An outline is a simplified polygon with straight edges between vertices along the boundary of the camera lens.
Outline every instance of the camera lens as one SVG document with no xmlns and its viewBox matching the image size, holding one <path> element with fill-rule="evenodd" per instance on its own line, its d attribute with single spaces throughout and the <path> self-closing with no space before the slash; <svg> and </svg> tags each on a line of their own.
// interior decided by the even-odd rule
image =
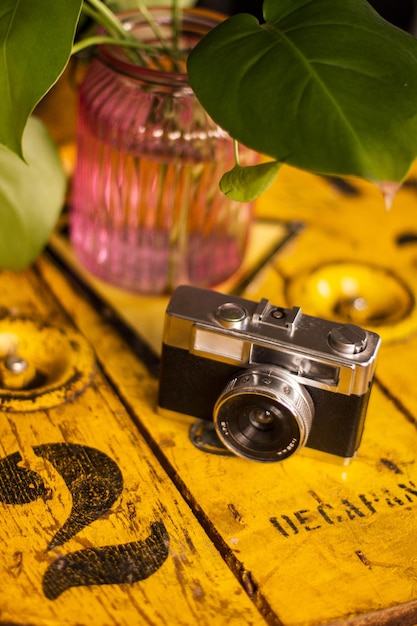
<svg viewBox="0 0 417 626">
<path fill-rule="evenodd" d="M 270 430 L 273 423 L 273 416 L 270 410 L 261 408 L 259 407 L 255 407 L 250 411 L 249 418 L 252 425 L 260 430 Z"/>
<path fill-rule="evenodd" d="M 271 462 L 283 460 L 291 455 L 306 443 L 310 430 L 314 412 L 313 404 L 308 392 L 286 371 L 272 366 L 257 366 L 256 368 L 243 371 L 230 381 L 218 399 L 214 409 L 214 421 L 217 433 L 224 445 L 237 455 L 249 459 L 264 462 Z"/>
</svg>

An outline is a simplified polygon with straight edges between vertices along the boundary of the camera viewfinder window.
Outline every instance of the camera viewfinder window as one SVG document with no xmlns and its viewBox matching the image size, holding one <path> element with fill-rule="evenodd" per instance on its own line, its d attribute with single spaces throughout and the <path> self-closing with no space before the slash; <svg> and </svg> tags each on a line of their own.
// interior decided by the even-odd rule
<svg viewBox="0 0 417 626">
<path fill-rule="evenodd" d="M 245 342 L 239 339 L 216 333 L 199 329 L 196 328 L 193 353 L 204 353 L 205 356 L 209 358 L 214 358 L 223 357 L 224 359 L 241 362 L 243 358 Z"/>
</svg>

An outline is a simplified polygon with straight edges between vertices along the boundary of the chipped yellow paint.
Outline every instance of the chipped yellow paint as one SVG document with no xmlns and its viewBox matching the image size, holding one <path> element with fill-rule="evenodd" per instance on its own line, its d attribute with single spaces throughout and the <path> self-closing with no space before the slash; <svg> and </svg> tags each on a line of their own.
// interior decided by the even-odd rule
<svg viewBox="0 0 417 626">
<path fill-rule="evenodd" d="M 47 409 L 72 400 L 82 393 L 95 374 L 96 364 L 94 352 L 90 344 L 70 327 L 57 327 L 40 318 L 21 317 L 9 313 L 0 319 L 0 405 L 2 411 L 31 411 Z M 18 366 L 17 372 L 13 366 L 13 362 Z"/>
<path fill-rule="evenodd" d="M 2 271 L 0 281 L 4 311 L 0 328 L 3 348 L 2 361 L 11 353 L 22 355 L 50 375 L 56 400 L 48 406 L 38 402 L 37 394 L 42 395 L 44 382 L 22 381 L 22 390 L 2 388 L 0 396 L 0 516 L 0 619 L 2 623 L 50 625 L 69 625 L 194 624 L 264 624 L 264 619 L 226 564 L 148 447 L 122 403 L 98 368 L 92 373 L 91 350 L 82 334 L 70 327 L 68 317 L 50 292 L 48 297 L 49 311 L 45 310 L 46 285 L 33 271 L 15 275 Z M 60 390 L 78 367 L 88 376 L 88 384 L 75 396 L 60 395 Z M 131 371 L 120 369 L 132 387 L 146 381 L 143 365 L 129 354 Z M 84 311 L 83 301 L 65 292 L 69 312 Z M 110 349 L 116 348 L 119 363 L 123 364 L 126 349 L 117 348 L 110 333 L 108 344 L 105 335 L 101 339 Z M 21 309 L 34 315 L 34 323 L 20 316 Z M 96 315 L 96 332 L 107 331 Z M 29 412 L 27 404 L 32 393 L 34 403 Z"/>
<path fill-rule="evenodd" d="M 267 466 L 235 458 L 220 457 L 203 453 L 192 446 L 189 439 L 189 425 L 155 415 L 157 383 L 144 369 L 139 372 L 133 355 L 125 352 L 121 363 L 123 343 L 84 301 L 73 307 L 74 320 L 94 344 L 106 370 L 175 475 L 179 475 L 186 496 L 201 509 L 209 524 L 221 538 L 223 550 L 231 567 L 258 601 L 271 608 L 272 613 L 286 626 L 320 625 L 406 605 L 404 615 L 417 615 L 415 580 L 417 564 L 409 552 L 417 526 L 417 471 L 415 466 L 417 436 L 416 427 L 376 384 L 371 398 L 364 439 L 357 458 L 346 468 L 309 458 L 300 454 L 283 463 Z M 64 278 L 49 264 L 42 263 L 42 272 L 64 301 L 72 302 L 73 296 Z M 378 614 L 371 623 L 380 624 Z"/>
<path fill-rule="evenodd" d="M 270 259 L 247 286 L 246 297 L 266 297 L 278 305 L 295 304 L 314 315 L 349 316 L 382 334 L 383 342 L 362 445 L 357 457 L 347 469 L 299 455 L 271 467 L 202 453 L 190 444 L 188 424 L 155 415 L 157 383 L 110 324 L 105 314 L 91 305 L 47 259 L 38 266 L 44 280 L 31 270 L 19 276 L 0 274 L 2 303 L 13 315 L 42 317 L 50 323 L 67 327 L 72 319 L 95 348 L 100 367 L 94 382 L 76 402 L 34 413 L 0 413 L 2 458 L 18 450 L 23 456 L 22 466 L 38 472 L 48 486 L 47 497 L 18 507 L 2 503 L 0 621 L 24 624 L 179 624 L 258 624 L 261 611 L 269 623 L 290 626 L 417 624 L 417 564 L 414 550 L 417 522 L 417 397 L 415 378 L 417 363 L 417 313 L 416 168 L 394 200 L 391 210 L 386 212 L 380 192 L 372 185 L 352 179 L 352 187 L 344 190 L 324 178 L 283 166 L 274 185 L 257 203 L 258 222 L 239 280 L 261 260 Z M 146 538 L 151 520 L 164 520 L 172 541 L 169 557 L 153 576 L 136 584 L 68 588 L 57 600 L 47 600 L 39 584 L 48 566 L 67 553 L 89 547 Z M 46 547 L 67 518 L 73 504 L 66 484 L 52 463 L 33 449 L 48 442 L 76 442 L 95 447 L 114 460 L 123 472 L 125 489 L 108 514 L 86 526 L 64 544 L 47 551 Z M 166 299 L 132 296 L 98 282 L 80 268 L 62 237 L 56 236 L 53 246 L 75 269 L 155 350 L 159 352 Z M 64 94 L 46 110 L 38 109 L 63 147 L 61 151 L 68 172 L 73 171 L 73 131 L 75 92 L 64 85 Z M 287 232 L 282 222 L 302 221 L 306 228 L 274 257 L 270 251 Z M 139 432 L 143 432 L 164 465 L 160 467 Z M 182 501 L 179 490 L 197 514 L 204 531 Z M 101 374 L 109 377 L 118 399 Z M 230 570 L 241 580 L 238 586 Z"/>
<path fill-rule="evenodd" d="M 346 320 L 347 316 L 353 321 L 379 333 L 385 342 L 397 341 L 417 332 L 417 309 L 414 305 L 417 295 L 416 242 L 398 246 L 398 240 L 405 236 L 416 235 L 415 216 L 417 198 L 415 183 L 417 168 L 411 172 L 409 181 L 397 194 L 389 212 L 385 208 L 381 192 L 373 185 L 353 180 L 357 193 L 346 194 L 329 184 L 325 179 L 285 167 L 280 180 L 258 203 L 258 215 L 272 217 L 271 211 L 284 220 L 297 217 L 307 225 L 292 244 L 275 258 L 248 288 L 246 295 L 256 299 L 261 295 L 281 304 L 302 306 L 308 314 Z"/>
<path fill-rule="evenodd" d="M 383 340 L 363 441 L 356 459 L 344 468 L 300 454 L 270 467 L 239 459 L 206 454 L 193 447 L 189 439 L 189 424 L 155 415 L 157 382 L 128 349 L 121 338 L 48 261 L 42 261 L 41 272 L 69 314 L 94 345 L 102 365 L 170 474 L 178 478 L 179 489 L 198 512 L 205 528 L 216 535 L 220 551 L 258 607 L 269 607 L 269 621 L 291 626 L 314 626 L 338 623 L 350 624 L 417 623 L 417 558 L 413 553 L 417 522 L 417 394 L 415 388 L 417 341 L 417 242 L 399 246 L 398 241 L 415 232 L 416 193 L 412 181 L 399 192 L 389 213 L 385 210 L 380 192 L 370 185 L 352 180 L 359 194 L 345 194 L 322 178 L 284 167 L 275 186 L 258 202 L 257 213 L 260 218 L 304 221 L 306 227 L 259 271 L 247 286 L 245 296 L 255 298 L 266 297 L 277 304 L 302 306 L 304 311 L 316 315 L 345 319 L 348 312 L 353 320 L 382 334 Z M 166 299 L 147 299 L 148 305 L 132 325 L 159 350 Z M 129 296 L 104 291 L 99 292 L 117 308 L 122 300 L 129 307 Z M 252 242 L 261 257 L 265 249 L 262 235 Z M 130 297 L 131 307 L 137 306 L 137 296 Z"/>
</svg>

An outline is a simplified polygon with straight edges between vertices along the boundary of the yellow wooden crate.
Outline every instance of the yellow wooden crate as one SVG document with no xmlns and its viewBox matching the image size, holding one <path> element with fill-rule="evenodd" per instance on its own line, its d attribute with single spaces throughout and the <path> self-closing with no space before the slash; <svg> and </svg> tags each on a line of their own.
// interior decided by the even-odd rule
<svg viewBox="0 0 417 626">
<path fill-rule="evenodd" d="M 295 304 L 314 315 L 335 316 L 349 312 L 361 323 L 373 315 L 372 326 L 384 337 L 362 445 L 352 465 L 344 468 L 299 455 L 273 466 L 202 453 L 189 440 L 189 424 L 156 416 L 155 408 L 158 380 L 144 364 L 156 365 L 147 348 L 159 353 L 166 299 L 132 296 L 97 281 L 80 268 L 62 236 L 54 237 L 55 251 L 94 295 L 92 302 L 47 258 L 34 270 L 19 276 L 1 274 L 2 304 L 8 313 L 35 316 L 64 328 L 74 323 L 95 349 L 100 368 L 93 382 L 76 400 L 34 413 L 1 411 L 2 459 L 21 453 L 20 467 L 37 472 L 48 488 L 43 497 L 22 505 L 2 503 L 0 623 L 55 625 L 126 624 L 267 624 L 291 626 L 355 625 L 417 624 L 416 557 L 414 553 L 417 498 L 416 452 L 417 394 L 415 389 L 417 245 L 415 170 L 387 212 L 375 187 L 355 180 L 334 182 L 283 166 L 276 183 L 257 204 L 258 223 L 242 273 L 221 289 L 241 289 L 248 298 L 267 297 L 279 305 Z M 146 540 L 154 521 L 163 521 L 170 538 L 169 554 L 156 572 L 140 582 L 70 587 L 55 599 L 47 598 L 41 585 L 45 572 L 73 552 Z M 114 462 L 123 475 L 123 490 L 108 511 L 81 529 L 63 545 L 47 550 L 48 543 L 64 524 L 74 504 L 54 448 L 45 445 L 87 445 Z M 72 115 L 65 125 L 63 154 L 69 171 L 73 168 Z M 277 255 L 272 252 L 288 234 L 287 226 L 297 220 L 305 226 Z M 65 111 L 72 111 L 75 92 L 64 93 Z M 118 317 L 128 332 L 122 334 L 114 327 Z M 85 462 L 78 474 L 87 477 Z M 6 493 L 10 481 L 1 482 Z M 362 308 L 360 298 L 369 299 Z"/>
<path fill-rule="evenodd" d="M 1 560 L 0 623 L 35 624 L 185 624 L 281 624 L 285 626 L 317 626 L 327 624 L 412 624 L 417 622 L 415 536 L 417 497 L 416 443 L 417 403 L 415 384 L 417 263 L 414 248 L 414 190 L 411 184 L 401 192 L 388 214 L 374 188 L 352 181 L 361 194 L 344 193 L 321 178 L 284 168 L 281 178 L 257 206 L 259 220 L 247 266 L 222 290 L 237 289 L 252 298 L 266 297 L 280 305 L 301 304 L 306 312 L 324 316 L 329 309 L 338 317 L 337 300 L 372 293 L 368 307 L 351 308 L 358 321 L 384 306 L 380 319 L 375 314 L 372 327 L 384 336 L 362 444 L 356 459 L 347 468 L 299 454 L 282 463 L 267 465 L 202 452 L 191 444 L 187 422 L 159 417 L 155 412 L 158 382 L 155 371 L 167 298 L 141 298 L 104 285 L 81 270 L 62 238 L 55 238 L 54 250 L 77 276 L 77 285 L 46 255 L 33 270 L 18 274 L 1 273 L 2 319 L 0 326 L 0 356 L 4 359 L 16 336 L 35 333 L 42 370 L 56 351 L 50 390 L 30 401 L 31 393 L 22 399 L 15 390 L 1 391 Z M 278 251 L 280 242 L 288 239 L 288 225 L 301 218 L 306 225 Z M 77 383 L 61 394 L 67 365 Z M 320 268 L 335 270 L 329 285 L 317 297 L 317 287 L 329 275 Z M 78 341 L 82 361 L 69 358 Z M 43 320 L 43 340 L 39 324 L 30 330 L 32 318 Z M 92 371 L 91 346 L 97 358 L 97 371 Z M 342 283 L 347 269 L 351 273 L 349 285 Z M 27 329 L 15 325 L 28 318 Z M 262 219 L 277 221 L 270 228 Z M 128 332 L 121 334 L 115 321 Z"/>
<path fill-rule="evenodd" d="M 1 559 L 0 622 L 6 624 L 67 625 L 148 624 L 263 624 L 260 614 L 231 572 L 137 429 L 128 410 L 107 380 L 89 342 L 76 330 L 45 283 L 32 271 L 16 275 L 4 272 L 0 275 L 2 314 L 0 321 L 1 402 L 0 423 L 1 458 L 0 463 Z M 21 388 L 6 377 L 9 356 L 18 356 L 36 369 Z M 128 376 L 131 386 L 141 385 L 144 394 L 153 385 L 141 362 L 129 356 L 130 368 L 122 373 Z M 102 330 L 104 343 L 123 364 L 126 349 L 110 331 L 106 340 L 106 324 L 96 317 L 94 331 Z M 68 292 L 68 313 L 72 316 L 83 303 Z M 85 323 L 92 313 L 86 306 Z"/>
<path fill-rule="evenodd" d="M 271 607 L 270 622 L 294 626 L 328 624 L 392 608 L 403 611 L 406 616 L 417 615 L 414 586 L 416 567 L 410 554 L 416 529 L 417 477 L 415 470 L 416 427 L 387 395 L 386 390 L 377 383 L 372 394 L 363 441 L 357 458 L 346 468 L 299 454 L 285 462 L 266 466 L 241 459 L 207 454 L 195 448 L 189 440 L 189 424 L 157 416 L 155 412 L 157 380 L 142 374 L 140 379 L 132 380 L 131 373 L 136 361 L 134 355 L 121 354 L 120 338 L 104 328 L 99 316 L 81 301 L 71 307 L 71 315 L 96 348 L 108 375 L 136 418 L 139 427 L 191 506 L 198 511 L 201 522 L 258 606 Z M 42 264 L 42 271 L 63 302 L 72 302 L 73 295 L 61 274 L 48 264 Z M 383 623 L 381 616 L 374 616 L 369 623 Z"/>
</svg>

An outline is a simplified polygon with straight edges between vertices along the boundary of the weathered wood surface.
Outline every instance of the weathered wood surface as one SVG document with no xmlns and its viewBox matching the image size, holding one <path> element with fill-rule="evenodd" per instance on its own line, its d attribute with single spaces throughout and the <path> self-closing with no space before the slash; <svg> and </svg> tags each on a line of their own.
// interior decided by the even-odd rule
<svg viewBox="0 0 417 626">
<path fill-rule="evenodd" d="M 347 468 L 299 456 L 280 464 L 267 466 L 239 459 L 208 455 L 190 445 L 188 424 L 161 418 L 154 413 L 157 381 L 146 376 L 132 381 L 133 356 L 126 354 L 121 365 L 119 339 L 103 326 L 96 312 L 87 312 L 80 303 L 71 314 L 95 346 L 107 372 L 137 420 L 139 426 L 188 502 L 198 513 L 201 522 L 252 597 L 263 605 L 269 605 L 282 624 L 291 625 L 330 623 L 411 602 L 415 597 L 415 568 L 413 562 L 413 538 L 416 532 L 417 472 L 415 466 L 416 428 L 376 384 L 371 400 L 364 440 L 357 459 Z M 50 266 L 44 265 L 43 272 L 66 301 L 65 282 Z M 410 605 L 405 612 L 412 619 L 417 618 L 417 606 Z M 380 615 L 369 623 L 385 623 Z"/>
<path fill-rule="evenodd" d="M 271 607 L 269 620 L 289 626 L 332 624 L 417 624 L 416 561 L 415 547 L 417 494 L 416 443 L 417 394 L 415 388 L 417 312 L 414 305 L 417 289 L 414 219 L 415 191 L 411 183 L 399 194 L 390 213 L 385 211 L 377 190 L 354 182 L 357 193 L 343 193 L 322 179 L 287 169 L 276 187 L 259 203 L 258 214 L 264 218 L 303 219 L 308 225 L 246 286 L 245 295 L 255 298 L 268 297 L 277 304 L 302 304 L 305 312 L 324 316 L 331 300 L 348 294 L 354 298 L 370 293 L 367 313 L 374 314 L 374 323 L 365 324 L 382 335 L 383 343 L 362 446 L 355 461 L 345 469 L 299 455 L 283 463 L 268 467 L 247 461 L 205 454 L 194 448 L 189 441 L 189 425 L 155 416 L 157 381 L 144 372 L 137 384 L 132 382 L 131 372 L 137 365 L 134 356 L 126 352 L 122 363 L 120 339 L 83 299 L 74 304 L 74 294 L 61 273 L 43 261 L 42 273 L 70 314 L 95 347 L 101 362 L 138 426 L 184 497 L 198 514 L 200 522 L 257 606 Z M 338 276 L 322 298 L 310 298 L 309 283 L 312 274 L 316 285 L 318 267 L 353 264 L 351 283 L 347 287 Z M 159 315 L 157 332 L 152 340 L 154 344 L 162 329 Z M 160 314 L 167 301 L 156 299 Z M 148 313 L 152 316 L 156 300 L 152 298 Z M 132 295 L 132 306 L 145 300 Z M 117 293 L 111 290 L 110 301 L 117 302 Z M 353 314 L 362 315 L 359 307 Z M 139 334 L 142 323 L 137 320 Z"/>
<path fill-rule="evenodd" d="M 36 316 L 62 327 L 74 322 L 95 349 L 100 367 L 93 384 L 75 402 L 32 413 L 0 412 L 1 574 L 0 623 L 54 625 L 147 624 L 254 624 L 267 622 L 287 626 L 352 625 L 356 626 L 413 625 L 417 623 L 417 574 L 415 538 L 417 529 L 417 395 L 415 381 L 417 346 L 417 271 L 416 184 L 412 177 L 387 213 L 375 188 L 357 181 L 336 185 L 316 176 L 283 167 L 276 185 L 258 201 L 257 215 L 267 220 L 302 221 L 308 226 L 249 282 L 244 295 L 255 298 L 268 297 L 277 304 L 302 304 L 304 311 L 324 316 L 332 300 L 341 294 L 356 298 L 364 287 L 375 314 L 375 328 L 384 338 L 363 442 L 357 459 L 345 469 L 299 456 L 272 467 L 204 454 L 190 444 L 187 424 L 160 418 L 154 413 L 157 381 L 130 348 L 135 344 L 132 333 L 127 341 L 114 329 L 109 309 L 90 304 L 52 263 L 43 259 L 38 270 L 19 276 L 0 274 L 1 307 L 14 314 Z M 151 531 L 151 523 L 163 523 L 170 538 L 169 553 L 161 565 L 165 553 L 144 551 L 157 570 L 143 581 L 69 587 L 53 600 L 44 593 L 43 578 L 76 552 L 147 541 L 162 544 L 163 534 Z M 128 323 L 158 352 L 166 299 L 133 297 L 92 281 L 95 288 Z M 40 111 L 60 144 L 68 172 L 72 172 L 75 89 L 64 84 L 64 92 Z M 77 507 L 72 518 L 80 528 L 62 544 L 47 548 L 72 514 L 76 479 L 94 476 L 93 467 L 112 468 L 112 490 L 105 489 L 104 481 L 88 482 L 77 494 L 92 490 L 81 510 L 88 508 L 87 525 L 82 525 Z M 322 265 L 351 262 L 380 272 L 359 272 L 351 283 L 324 285 L 319 299 L 315 289 Z M 262 232 L 250 251 L 262 259 L 275 234 Z M 11 493 L 31 500 L 20 505 L 3 501 Z M 88 446 L 88 454 L 75 461 L 73 445 Z M 63 566 L 48 594 L 54 595 L 65 570 Z M 20 466 L 20 490 L 9 491 Z M 393 274 L 406 289 L 396 289 L 389 277 Z M 277 224 L 278 239 L 286 229 Z M 101 514 L 102 503 L 107 502 L 108 512 Z M 76 466 L 76 476 L 64 471 Z M 60 252 L 71 260 L 64 245 Z"/>
<path fill-rule="evenodd" d="M 359 274 L 358 284 L 337 286 L 334 291 L 360 296 L 362 287 L 371 286 L 374 327 L 384 337 L 362 445 L 352 465 L 344 468 L 301 455 L 271 466 L 203 453 L 189 442 L 189 424 L 156 416 L 157 377 L 146 367 L 147 353 L 117 331 L 109 308 L 91 302 L 51 259 L 44 257 L 33 270 L 17 275 L 0 273 L 1 302 L 0 347 L 3 359 L 14 333 L 33 347 L 29 332 L 36 334 L 37 367 L 45 370 L 51 356 L 54 374 L 47 381 L 51 388 L 28 409 L 28 397 L 18 397 L 16 390 L 1 391 L 0 436 L 2 452 L 0 462 L 1 560 L 0 623 L 49 625 L 132 624 L 281 624 L 285 626 L 416 624 L 417 620 L 416 562 L 417 502 L 417 394 L 415 388 L 417 328 L 415 301 L 417 288 L 414 217 L 414 191 L 411 185 L 401 192 L 390 213 L 386 213 L 372 188 L 359 185 L 360 195 L 345 195 L 321 179 L 287 169 L 281 181 L 257 207 L 260 216 L 270 219 L 272 206 L 284 220 L 304 219 L 308 225 L 245 286 L 245 294 L 252 298 L 268 297 L 277 304 L 297 304 L 294 299 L 305 300 L 304 311 L 322 316 L 334 293 L 310 299 L 309 279 L 322 264 L 353 263 L 379 271 Z M 103 289 L 112 307 L 141 307 L 133 326 L 157 349 L 166 298 L 147 299 Z M 84 377 L 72 377 L 78 384 L 63 395 L 54 385 L 66 384 L 66 366 L 73 375 L 82 356 Z M 42 319 L 47 325 L 17 329 L 20 318 Z M 97 371 L 92 372 L 91 345 L 98 360 Z M 391 289 L 393 275 L 405 289 Z M 76 342 L 71 332 L 79 339 L 78 354 L 70 358 Z M 51 324 L 65 333 L 53 335 Z M 307 208 L 306 189 L 310 189 L 310 204 Z"/>
<path fill-rule="evenodd" d="M 8 354 L 17 352 L 43 376 L 25 390 L 11 384 L 3 370 L 0 392 L 0 579 L 0 622 L 4 624 L 68 625 L 153 624 L 264 624 L 260 612 L 239 583 L 139 433 L 128 411 L 103 375 L 101 363 L 96 366 L 89 342 L 70 327 L 72 323 L 36 270 L 16 275 L 5 272 L 0 274 L 2 314 L 0 321 L 0 357 L 3 366 Z M 114 359 L 121 364 L 121 374 L 128 386 L 140 386 L 146 396 L 151 397 L 154 386 L 143 366 L 110 331 L 108 338 L 106 324 L 78 298 L 63 289 L 62 295 L 71 318 L 77 318 L 80 312 L 87 326 L 92 323 Z"/>
</svg>

